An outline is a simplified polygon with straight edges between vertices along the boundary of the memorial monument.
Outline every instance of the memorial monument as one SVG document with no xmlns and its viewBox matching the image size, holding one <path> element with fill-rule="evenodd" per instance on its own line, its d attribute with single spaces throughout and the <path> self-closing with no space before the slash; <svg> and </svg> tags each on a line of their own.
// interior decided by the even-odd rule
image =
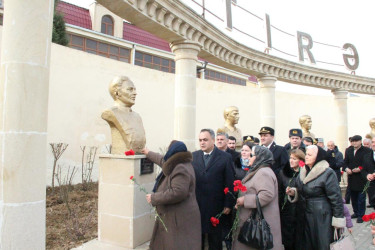
<svg viewBox="0 0 375 250">
<path fill-rule="evenodd" d="M 371 130 L 366 136 L 366 138 L 372 139 L 375 135 L 375 118 L 372 118 L 371 120 L 370 118 L 369 125 L 371 129 Z"/>
<path fill-rule="evenodd" d="M 225 122 L 224 127 L 220 128 L 223 131 L 229 135 L 227 136 L 232 136 L 236 138 L 236 148 L 242 147 L 243 140 L 241 130 L 235 126 L 238 123 L 239 119 L 239 110 L 237 107 L 233 106 L 229 106 L 224 109 L 224 116 Z"/>
<path fill-rule="evenodd" d="M 303 137 L 310 137 L 314 139 L 315 141 L 315 135 L 311 132 L 310 132 L 312 125 L 312 121 L 311 116 L 308 115 L 304 115 L 299 118 L 299 122 L 302 129 L 303 135 Z"/>
<path fill-rule="evenodd" d="M 124 152 L 131 149 L 139 153 L 145 146 L 146 142 L 145 133 L 141 117 L 138 113 L 134 112 L 131 108 L 135 103 L 136 94 L 136 89 L 132 81 L 127 76 L 116 76 L 109 85 L 109 90 L 110 94 L 114 100 L 114 105 L 110 109 L 103 112 L 101 117 L 108 122 L 111 130 L 112 142 L 112 147 L 111 154 L 124 154 Z"/>
</svg>

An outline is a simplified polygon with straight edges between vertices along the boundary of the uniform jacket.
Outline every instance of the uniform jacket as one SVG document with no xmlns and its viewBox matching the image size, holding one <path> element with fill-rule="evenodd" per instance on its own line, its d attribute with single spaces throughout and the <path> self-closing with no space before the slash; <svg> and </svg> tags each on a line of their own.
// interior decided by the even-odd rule
<svg viewBox="0 0 375 250">
<path fill-rule="evenodd" d="M 289 156 L 289 154 L 292 149 L 290 142 L 288 143 L 284 146 L 285 151 L 286 150 L 288 154 Z M 301 144 L 299 148 L 298 149 L 302 150 L 305 154 L 306 149 L 304 144 L 301 142 Z"/>
<path fill-rule="evenodd" d="M 228 187 L 233 194 L 233 188 L 234 176 L 231 156 L 227 153 L 222 151 L 215 147 L 207 166 L 205 166 L 203 158 L 204 152 L 200 150 L 193 152 L 193 160 L 192 164 L 194 168 L 196 179 L 196 196 L 201 215 L 202 233 L 211 233 L 217 230 L 221 230 L 221 223 L 214 228 L 210 222 L 210 218 L 215 216 L 223 211 L 224 207 L 233 208 L 234 200 L 230 195 L 224 195 L 224 188 Z"/>
<path fill-rule="evenodd" d="M 300 199 L 304 200 L 305 206 L 304 237 L 305 250 L 313 250 L 317 249 L 322 250 L 329 250 L 329 245 L 333 240 L 333 226 L 340 227 L 345 227 L 346 223 L 345 223 L 343 202 L 341 196 L 341 191 L 334 171 L 329 166 L 328 161 L 322 160 L 315 165 L 307 175 L 306 166 L 301 168 L 299 177 L 296 182 L 297 190 L 297 195 L 293 201 Z"/>
<path fill-rule="evenodd" d="M 364 156 L 370 152 L 372 151 L 372 150 L 366 147 L 361 146 L 357 151 L 355 155 L 354 154 L 354 147 L 349 147 L 346 151 L 344 162 L 345 166 L 352 170 L 352 169 L 357 168 L 360 166 L 364 167 L 363 166 Z M 364 178 L 363 177 L 361 173 L 357 173 L 353 173 L 350 175 L 348 175 L 348 183 L 349 185 L 351 190 L 356 191 L 362 191 L 366 183 L 366 179 Z"/>
<path fill-rule="evenodd" d="M 180 249 L 188 250 L 192 249 L 197 250 L 201 249 L 201 225 L 199 208 L 196 200 L 195 187 L 196 183 L 194 170 L 191 164 L 192 156 L 191 152 L 180 152 L 172 155 L 165 163 L 162 156 L 156 153 L 150 152 L 147 156 L 150 160 L 162 167 L 164 175 L 158 184 L 157 191 L 151 197 L 152 206 L 156 206 L 156 210 L 166 226 L 168 232 L 166 232 L 162 224 L 159 220 L 155 221 L 154 229 L 150 244 L 150 249 L 164 250 L 175 249 Z"/>
<path fill-rule="evenodd" d="M 264 217 L 267 222 L 270 226 L 273 237 L 273 249 L 282 250 L 280 219 L 278 197 L 278 185 L 276 176 L 270 167 L 261 167 L 252 178 L 243 184 L 247 189 L 244 195 L 242 192 L 239 196 L 244 196 L 244 206 L 239 209 L 239 222 L 236 235 L 237 235 L 244 222 L 247 220 L 256 207 L 256 194 L 258 196 Z M 236 236 L 233 246 L 233 250 L 252 249 L 250 247 L 239 242 Z"/>
<path fill-rule="evenodd" d="M 273 154 L 274 160 L 274 164 L 272 165 L 272 169 L 278 177 L 279 172 L 289 163 L 289 157 L 287 152 L 284 147 L 275 144 L 277 143 L 273 142 L 270 147 L 269 149 Z"/>
</svg>

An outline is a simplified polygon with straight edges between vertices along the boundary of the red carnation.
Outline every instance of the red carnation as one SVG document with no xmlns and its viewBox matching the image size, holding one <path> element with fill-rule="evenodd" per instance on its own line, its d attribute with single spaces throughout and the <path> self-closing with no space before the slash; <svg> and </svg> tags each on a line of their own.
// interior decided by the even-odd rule
<svg viewBox="0 0 375 250">
<path fill-rule="evenodd" d="M 242 192 L 246 192 L 247 190 L 246 186 L 241 185 L 243 186 L 239 187 L 239 188 Z"/>
<path fill-rule="evenodd" d="M 369 215 L 370 219 L 373 220 L 375 219 L 375 212 L 374 212 L 370 214 Z"/>
<path fill-rule="evenodd" d="M 361 166 L 357 167 L 361 170 L 364 168 Z"/>
<path fill-rule="evenodd" d="M 224 192 L 226 195 L 229 191 L 229 188 L 227 187 L 225 189 L 224 187 Z"/>
<path fill-rule="evenodd" d="M 233 184 L 234 184 L 234 186 L 242 185 L 242 184 L 241 180 L 235 180 Z"/>
<path fill-rule="evenodd" d="M 210 220 L 213 226 L 216 227 L 219 223 L 219 219 L 215 218 L 216 217 L 211 217 Z"/>
<path fill-rule="evenodd" d="M 344 171 L 341 171 L 341 175 L 343 175 Z"/>
<path fill-rule="evenodd" d="M 305 164 L 301 159 L 299 162 L 299 167 L 304 167 L 305 165 Z"/>
<path fill-rule="evenodd" d="M 238 192 L 239 188 L 239 186 L 234 186 L 234 192 Z"/>
<path fill-rule="evenodd" d="M 244 168 L 245 171 L 248 171 L 250 169 L 248 168 Z"/>
<path fill-rule="evenodd" d="M 368 215 L 364 215 L 362 218 L 362 219 L 364 222 L 368 222 L 370 220 L 370 216 Z"/>
<path fill-rule="evenodd" d="M 130 180 L 133 180 L 134 176 L 130 176 Z"/>
<path fill-rule="evenodd" d="M 135 155 L 135 153 L 131 148 L 130 150 L 125 152 L 125 154 L 126 156 Z"/>
</svg>

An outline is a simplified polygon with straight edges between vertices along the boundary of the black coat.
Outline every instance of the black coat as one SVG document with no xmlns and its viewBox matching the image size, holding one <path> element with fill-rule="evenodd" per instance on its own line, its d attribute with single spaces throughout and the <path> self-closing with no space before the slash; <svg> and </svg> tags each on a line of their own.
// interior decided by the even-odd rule
<svg viewBox="0 0 375 250">
<path fill-rule="evenodd" d="M 297 199 L 301 199 L 305 202 L 304 227 L 304 249 L 309 250 L 329 250 L 329 245 L 333 240 L 333 229 L 332 225 L 339 227 L 345 227 L 344 208 L 339 185 L 334 171 L 329 166 L 328 162 L 324 160 L 320 161 L 308 172 L 308 167 L 301 168 L 300 175 L 296 182 L 298 193 Z"/>
<path fill-rule="evenodd" d="M 202 233 L 210 233 L 222 229 L 220 224 L 214 229 L 209 219 L 223 211 L 224 207 L 233 208 L 234 200 L 230 194 L 224 195 L 224 188 L 228 187 L 233 194 L 233 188 L 234 176 L 231 156 L 227 153 L 222 151 L 215 147 L 207 166 L 205 167 L 202 150 L 200 150 L 193 152 L 193 160 L 192 164 L 195 170 L 196 182 L 196 196 L 200 211 L 201 217 Z"/>
<path fill-rule="evenodd" d="M 362 177 L 367 180 L 367 175 L 369 174 L 373 174 L 375 171 L 375 164 L 374 157 L 374 153 L 371 149 L 371 152 L 369 152 L 364 156 L 363 163 L 363 169 L 361 172 Z M 375 186 L 375 181 L 372 181 L 371 184 L 371 186 Z"/>
<path fill-rule="evenodd" d="M 239 152 L 238 152 L 234 150 L 227 148 L 225 152 L 229 153 L 231 155 L 233 163 L 234 162 L 235 162 L 236 159 L 242 156 L 241 155 Z"/>
<path fill-rule="evenodd" d="M 341 178 L 341 173 L 340 169 L 337 165 L 336 161 L 335 154 L 334 150 L 327 150 L 327 155 L 325 160 L 329 163 L 329 167 L 335 171 L 337 179 L 338 179 L 338 183 L 340 182 Z"/>
<path fill-rule="evenodd" d="M 343 168 L 342 170 L 344 170 L 344 160 L 343 154 L 339 151 L 337 146 L 335 146 L 334 150 L 333 150 L 335 155 L 336 163 L 336 168 L 335 170 L 339 183 L 341 180 L 341 168 Z"/>
<path fill-rule="evenodd" d="M 241 160 L 241 156 L 240 156 L 236 158 L 234 162 L 234 167 L 235 179 L 238 180 L 242 180 L 245 176 L 248 171 L 246 171 L 243 169 L 242 168 Z"/>
<path fill-rule="evenodd" d="M 292 187 L 296 187 L 296 182 L 299 177 L 299 173 L 290 168 L 290 166 L 286 166 L 282 171 L 280 171 L 278 182 L 280 214 L 282 241 L 285 249 L 304 249 L 303 242 L 303 234 L 300 232 L 303 232 L 304 210 L 304 203 L 301 199 L 292 204 L 287 198 L 285 201 L 285 191 L 288 186 Z"/>
<path fill-rule="evenodd" d="M 352 170 L 352 169 L 357 168 L 360 166 L 364 167 L 363 166 L 363 161 L 365 157 L 364 156 L 370 152 L 372 151 L 372 150 L 366 147 L 361 146 L 357 151 L 355 155 L 354 154 L 354 147 L 350 147 L 346 150 L 345 155 L 344 163 L 346 167 Z M 348 184 L 350 188 L 350 190 L 355 191 L 362 191 L 366 183 L 366 179 L 362 177 L 361 173 L 360 172 L 358 173 L 353 173 L 350 175 L 348 175 Z"/>
<path fill-rule="evenodd" d="M 284 147 L 275 144 L 277 143 L 273 142 L 270 147 L 269 150 L 273 153 L 274 161 L 273 166 L 272 164 L 272 169 L 274 172 L 276 176 L 278 176 L 280 171 L 289 163 L 289 157 L 287 152 Z"/>
</svg>

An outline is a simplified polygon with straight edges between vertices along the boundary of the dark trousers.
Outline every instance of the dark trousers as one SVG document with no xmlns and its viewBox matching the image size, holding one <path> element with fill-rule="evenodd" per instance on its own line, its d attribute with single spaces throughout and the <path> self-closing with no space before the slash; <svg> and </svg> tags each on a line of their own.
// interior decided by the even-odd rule
<svg viewBox="0 0 375 250">
<path fill-rule="evenodd" d="M 371 206 L 375 206 L 375 182 L 371 182 L 369 188 L 368 187 L 367 192 L 369 199 L 369 203 Z"/>
<path fill-rule="evenodd" d="M 221 230 L 215 230 L 218 231 L 214 233 L 202 234 L 202 250 L 204 250 L 205 246 L 205 243 L 206 235 L 208 236 L 208 240 L 209 250 L 221 250 L 223 249 L 222 240 L 222 234 Z"/>
<path fill-rule="evenodd" d="M 350 204 L 350 200 L 351 196 L 350 187 L 348 184 L 347 187 L 345 195 L 345 202 L 346 204 Z"/>
<path fill-rule="evenodd" d="M 351 190 L 351 197 L 352 205 L 354 213 L 355 214 L 359 217 L 361 217 L 365 214 L 366 206 L 366 194 L 361 191 L 355 191 Z"/>
</svg>

